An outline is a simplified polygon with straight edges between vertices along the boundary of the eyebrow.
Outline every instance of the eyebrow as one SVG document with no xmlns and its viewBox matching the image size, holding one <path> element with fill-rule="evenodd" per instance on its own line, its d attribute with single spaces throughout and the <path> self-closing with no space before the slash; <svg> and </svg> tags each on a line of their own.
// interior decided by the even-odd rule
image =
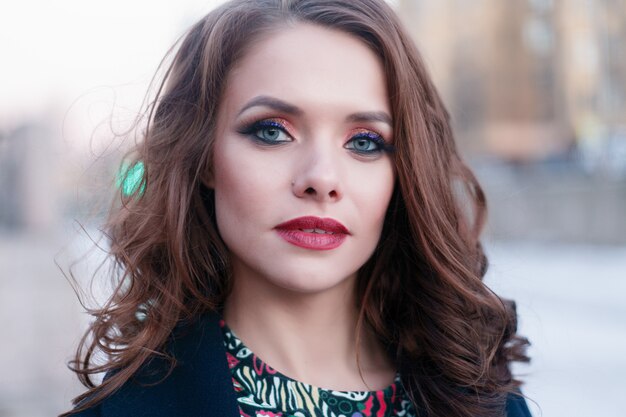
<svg viewBox="0 0 626 417">
<path fill-rule="evenodd" d="M 255 106 L 261 106 L 268 107 L 287 114 L 298 116 L 304 114 L 303 110 L 296 106 L 279 99 L 265 95 L 255 97 L 243 106 L 238 115 Z M 392 126 L 392 119 L 390 115 L 383 111 L 372 111 L 370 112 L 359 112 L 351 114 L 346 117 L 346 121 L 351 122 L 382 122 Z"/>
<path fill-rule="evenodd" d="M 376 111 L 372 112 L 362 112 L 351 114 L 345 119 L 350 122 L 369 122 L 373 121 L 382 122 L 392 126 L 392 120 L 390 115 L 385 112 L 381 111 Z"/>
<path fill-rule="evenodd" d="M 251 107 L 260 106 L 268 107 L 291 115 L 300 115 L 304 112 L 298 107 L 281 100 L 272 97 L 266 96 L 257 96 L 251 100 L 239 111 L 238 115 L 240 115 Z"/>
</svg>

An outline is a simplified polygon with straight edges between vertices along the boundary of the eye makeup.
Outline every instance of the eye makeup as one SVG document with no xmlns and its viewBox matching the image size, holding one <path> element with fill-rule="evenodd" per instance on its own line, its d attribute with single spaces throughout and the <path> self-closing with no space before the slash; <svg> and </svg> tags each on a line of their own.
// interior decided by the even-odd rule
<svg viewBox="0 0 626 417">
<path fill-rule="evenodd" d="M 374 131 L 367 129 L 361 129 L 354 130 L 345 146 L 345 147 L 361 155 L 370 156 L 374 156 L 381 153 L 392 153 L 396 150 L 394 146 L 386 142 L 383 136 Z"/>
<path fill-rule="evenodd" d="M 243 126 L 237 129 L 237 133 L 248 137 L 259 143 L 266 145 L 277 145 L 293 141 L 293 138 L 286 127 L 286 123 L 283 119 L 273 118 L 257 120 L 251 122 L 243 123 Z"/>
<path fill-rule="evenodd" d="M 241 127 L 235 129 L 238 133 L 249 138 L 262 145 L 273 146 L 281 145 L 288 142 L 292 142 L 294 138 L 288 127 L 289 123 L 285 120 L 281 118 L 264 118 L 259 119 L 254 119 L 249 122 L 243 122 Z M 364 128 L 358 128 L 351 131 L 343 147 L 360 156 L 367 157 L 376 157 L 383 153 L 394 153 L 395 147 L 387 142 L 382 135 L 373 130 Z"/>
</svg>

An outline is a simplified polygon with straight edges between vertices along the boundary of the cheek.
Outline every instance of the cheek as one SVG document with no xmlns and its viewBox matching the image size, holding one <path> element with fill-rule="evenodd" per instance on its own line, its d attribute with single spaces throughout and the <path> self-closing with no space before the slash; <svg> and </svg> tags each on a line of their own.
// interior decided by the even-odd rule
<svg viewBox="0 0 626 417">
<path fill-rule="evenodd" d="M 250 178 L 255 178 L 249 176 L 246 167 L 237 168 L 232 166 L 221 167 L 216 175 L 215 184 L 216 204 L 228 210 L 222 210 L 223 212 L 244 210 L 251 205 L 255 201 L 256 197 L 255 193 L 258 192 L 258 188 Z"/>
<path fill-rule="evenodd" d="M 385 161 L 385 163 L 365 171 L 359 176 L 353 179 L 354 183 L 354 187 L 359 187 L 359 192 L 355 194 L 358 200 L 356 204 L 359 209 L 360 217 L 367 225 L 369 230 L 373 233 L 379 233 L 382 227 L 389 203 L 392 195 L 395 182 L 395 177 L 392 165 L 390 161 Z"/>
<path fill-rule="evenodd" d="M 242 198 L 246 198 L 247 194 L 246 184 L 241 180 L 245 173 L 245 166 L 240 167 L 223 146 L 216 144 L 214 151 L 214 179 L 213 183 L 215 194 L 215 208 L 218 230 L 223 239 L 228 247 L 232 247 L 233 243 L 232 237 L 241 234 L 245 228 L 236 222 L 237 218 L 245 218 L 248 214 L 242 211 L 245 205 L 241 203 Z"/>
<path fill-rule="evenodd" d="M 257 176 L 253 175 L 256 168 L 250 162 L 245 160 L 245 156 L 237 152 L 237 138 L 225 137 L 218 140 L 215 147 L 213 159 L 214 167 L 214 186 L 217 200 L 223 205 L 233 206 L 232 209 L 237 209 L 238 206 L 245 206 L 246 200 L 252 198 L 255 187 L 254 181 Z"/>
<path fill-rule="evenodd" d="M 277 194 L 276 185 L 276 180 L 270 181 L 268 177 L 272 175 L 263 164 L 262 158 L 257 157 L 245 149 L 241 149 L 231 144 L 227 146 L 216 146 L 214 156 L 214 185 L 217 223 L 220 233 L 228 245 L 229 241 L 244 235 L 253 236 L 259 234 L 254 232 L 258 226 L 265 227 L 269 220 L 268 215 L 271 211 Z M 238 138 L 228 138 L 234 141 Z"/>
</svg>

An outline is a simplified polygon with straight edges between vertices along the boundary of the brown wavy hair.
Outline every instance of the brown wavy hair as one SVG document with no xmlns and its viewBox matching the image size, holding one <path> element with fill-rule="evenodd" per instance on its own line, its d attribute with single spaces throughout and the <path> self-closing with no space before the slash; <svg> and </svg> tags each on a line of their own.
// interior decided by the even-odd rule
<svg viewBox="0 0 626 417">
<path fill-rule="evenodd" d="M 479 239 L 486 217 L 485 197 L 477 180 L 459 156 L 447 112 L 414 45 L 391 8 L 382 0 L 234 0 L 212 11 L 192 27 L 183 38 L 146 109 L 141 140 L 130 155 L 130 164 L 143 163 L 142 183 L 131 194 L 120 191 L 105 229 L 110 240 L 110 255 L 114 263 L 115 291 L 104 307 L 89 311 L 95 316 L 70 366 L 88 390 L 73 401 L 80 406 L 66 415 L 94 405 L 121 387 L 153 355 L 166 356 L 165 345 L 176 323 L 222 307 L 231 287 L 228 251 L 216 228 L 213 192 L 202 181 L 212 169 L 211 158 L 217 111 L 229 72 L 262 35 L 302 21 L 354 35 L 375 52 L 383 63 L 394 122 L 396 182 L 379 243 L 372 257 L 359 271 L 356 288 L 360 327 L 371 326 L 400 372 L 405 388 L 423 416 L 502 416 L 507 394 L 515 391 L 521 382 L 513 378 L 509 367 L 510 361 L 528 361 L 525 350 L 528 341 L 516 334 L 516 318 L 513 306 L 499 298 L 482 282 L 488 264 Z M 92 377 L 104 371 L 112 375 L 98 385 Z"/>
</svg>

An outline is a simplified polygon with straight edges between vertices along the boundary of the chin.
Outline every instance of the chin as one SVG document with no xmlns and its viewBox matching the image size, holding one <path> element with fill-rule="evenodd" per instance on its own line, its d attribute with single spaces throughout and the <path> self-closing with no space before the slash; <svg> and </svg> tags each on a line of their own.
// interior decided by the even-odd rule
<svg viewBox="0 0 626 417">
<path fill-rule="evenodd" d="M 286 291 L 302 294 L 318 294 L 333 289 L 337 289 L 343 286 L 352 286 L 353 282 L 356 277 L 356 273 L 341 275 L 337 275 L 337 272 L 330 274 L 319 271 L 313 272 L 309 270 L 305 271 L 300 270 L 296 270 L 285 274 L 274 274 L 273 278 L 269 279 L 274 285 Z"/>
</svg>

